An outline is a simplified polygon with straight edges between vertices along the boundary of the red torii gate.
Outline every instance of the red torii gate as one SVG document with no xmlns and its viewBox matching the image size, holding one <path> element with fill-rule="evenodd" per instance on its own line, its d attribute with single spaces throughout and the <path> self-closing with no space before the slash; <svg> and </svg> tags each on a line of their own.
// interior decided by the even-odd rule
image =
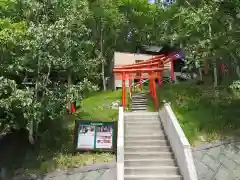
<svg viewBox="0 0 240 180">
<path fill-rule="evenodd" d="M 171 78 L 173 82 L 174 80 L 174 70 L 173 61 L 178 58 L 176 58 L 173 54 L 171 54 L 167 56 L 162 55 L 156 56 L 146 61 L 141 62 L 130 65 L 126 65 L 114 68 L 113 71 L 116 77 L 119 77 L 116 75 L 120 75 L 120 79 L 122 80 L 122 105 L 124 109 L 126 106 L 126 80 L 129 80 L 129 85 L 130 93 L 132 93 L 132 80 L 136 79 L 140 79 L 140 86 L 142 89 L 142 79 L 149 79 L 149 84 L 150 94 L 153 99 L 154 99 L 155 105 L 155 109 L 157 112 L 158 108 L 158 101 L 156 91 L 156 85 L 155 80 L 157 77 L 159 87 L 161 87 L 162 83 L 161 79 L 162 77 L 162 73 L 165 69 L 169 69 L 164 67 L 164 65 L 170 62 L 171 66 L 170 68 L 171 72 Z M 148 74 L 147 76 L 142 76 L 143 73 Z"/>
</svg>

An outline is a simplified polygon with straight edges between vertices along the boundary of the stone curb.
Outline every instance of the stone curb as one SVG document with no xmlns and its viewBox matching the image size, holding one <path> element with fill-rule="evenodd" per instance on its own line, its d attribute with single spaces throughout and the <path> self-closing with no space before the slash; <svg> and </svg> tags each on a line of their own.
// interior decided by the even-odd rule
<svg viewBox="0 0 240 180">
<path fill-rule="evenodd" d="M 207 150 L 213 148 L 220 147 L 218 146 L 233 144 L 234 146 L 234 143 L 240 142 L 239 140 L 233 140 L 229 139 L 231 140 L 219 141 L 218 141 L 214 143 L 210 143 L 206 142 L 199 145 L 201 146 L 196 147 L 192 147 L 192 150 L 193 152 L 198 151 Z"/>
<path fill-rule="evenodd" d="M 53 178 L 59 176 L 70 175 L 79 173 L 86 173 L 86 172 L 102 170 L 115 168 L 116 166 L 116 161 L 111 161 L 111 162 L 95 164 L 77 168 L 72 168 L 65 170 L 60 169 L 53 172 L 48 173 L 39 175 L 39 176 L 28 174 L 30 175 L 18 177 L 13 178 L 13 180 L 40 180 L 46 178 Z"/>
<path fill-rule="evenodd" d="M 50 178 L 52 177 L 55 177 L 61 175 L 70 175 L 78 173 L 83 173 L 91 171 L 95 171 L 100 170 L 114 168 L 116 166 L 116 162 L 107 162 L 109 163 L 104 163 L 89 165 L 84 167 L 74 168 L 66 170 L 62 170 L 53 172 L 42 176 Z"/>
</svg>

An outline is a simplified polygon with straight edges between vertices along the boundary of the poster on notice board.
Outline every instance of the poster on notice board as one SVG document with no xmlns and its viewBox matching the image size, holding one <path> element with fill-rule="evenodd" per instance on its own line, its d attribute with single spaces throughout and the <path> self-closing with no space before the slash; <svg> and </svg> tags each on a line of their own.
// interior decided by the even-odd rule
<svg viewBox="0 0 240 180">
<path fill-rule="evenodd" d="M 74 139 L 75 143 L 75 151 L 114 151 L 116 143 L 115 138 L 116 131 L 115 128 L 115 123 L 113 122 L 92 121 L 89 120 L 77 120 L 75 124 L 75 135 Z"/>
</svg>

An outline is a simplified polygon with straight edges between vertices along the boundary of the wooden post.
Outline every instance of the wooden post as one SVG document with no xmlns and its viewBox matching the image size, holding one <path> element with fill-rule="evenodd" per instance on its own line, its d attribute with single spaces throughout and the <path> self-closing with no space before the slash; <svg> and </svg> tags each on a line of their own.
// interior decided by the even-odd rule
<svg viewBox="0 0 240 180">
<path fill-rule="evenodd" d="M 130 98 L 132 95 L 132 80 L 130 76 L 129 79 L 129 86 L 130 94 Z"/>
<path fill-rule="evenodd" d="M 158 83 L 159 88 L 163 87 L 162 86 L 162 79 L 161 72 L 159 72 Z"/>
<path fill-rule="evenodd" d="M 172 58 L 170 62 L 171 64 L 171 79 L 173 83 L 175 81 L 174 68 L 174 60 Z"/>
<path fill-rule="evenodd" d="M 122 74 L 122 105 L 123 109 L 125 109 L 126 103 L 125 104 L 126 98 L 126 89 L 125 85 L 126 87 L 125 77 L 126 75 L 124 71 Z"/>
<path fill-rule="evenodd" d="M 157 72 L 158 78 L 157 77 L 158 81 L 158 85 L 160 89 L 162 85 L 161 76 L 161 72 Z M 159 69 L 161 67 L 161 63 L 159 63 L 158 65 Z"/>
<path fill-rule="evenodd" d="M 151 86 L 150 84 L 151 93 L 151 97 L 153 97 L 153 78 L 151 73 L 150 80 L 150 82 Z"/>
<path fill-rule="evenodd" d="M 142 78 L 142 73 L 139 73 L 140 77 L 140 82 L 139 80 L 140 86 L 141 90 L 143 87 L 142 79 L 141 76 Z"/>
<path fill-rule="evenodd" d="M 150 73 L 148 73 L 149 77 L 148 76 L 149 81 L 148 86 L 149 84 L 149 91 L 151 97 L 151 92 L 152 94 L 151 89 L 151 82 Z"/>
<path fill-rule="evenodd" d="M 158 103 L 156 91 L 156 84 L 154 80 L 153 83 L 153 96 L 155 107 L 155 111 L 158 111 Z"/>
</svg>

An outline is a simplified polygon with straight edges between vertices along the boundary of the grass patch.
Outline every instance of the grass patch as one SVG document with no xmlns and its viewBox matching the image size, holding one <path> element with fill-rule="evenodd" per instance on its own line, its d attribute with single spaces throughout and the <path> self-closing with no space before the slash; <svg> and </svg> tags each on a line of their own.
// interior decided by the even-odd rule
<svg viewBox="0 0 240 180">
<path fill-rule="evenodd" d="M 179 84 L 168 84 L 163 86 L 163 88 L 159 89 L 157 93 L 158 93 L 159 100 L 165 100 L 171 103 L 173 110 L 179 121 L 179 122 L 191 144 L 195 144 L 199 142 L 199 137 L 202 136 L 208 141 L 210 141 L 228 136 L 235 136 L 239 134 L 240 124 L 239 118 L 240 116 L 239 106 L 240 100 L 235 98 L 228 92 L 227 88 L 222 87 L 217 91 L 210 86 L 201 85 L 197 86 L 195 82 L 182 82 Z M 149 110 L 154 110 L 154 105 L 150 99 L 149 104 Z"/>
<path fill-rule="evenodd" d="M 118 109 L 111 109 L 112 102 L 121 101 L 121 91 L 107 91 L 105 92 L 99 92 L 92 94 L 88 97 L 83 100 L 81 104 L 81 109 L 74 115 L 68 115 L 60 120 L 49 121 L 49 123 L 45 126 L 50 128 L 40 137 L 41 141 L 33 147 L 11 147 L 12 151 L 6 154 L 6 163 L 1 166 L 7 168 L 8 172 L 23 173 L 29 172 L 38 174 L 43 173 L 50 172 L 57 169 L 63 169 L 84 166 L 100 162 L 107 162 L 111 161 L 116 157 L 112 154 L 108 153 L 85 153 L 73 155 L 73 140 L 75 121 L 76 119 L 91 120 L 116 121 L 118 116 Z M 12 158 L 11 162 L 9 161 L 7 157 Z"/>
<path fill-rule="evenodd" d="M 111 108 L 112 102 L 119 101 L 120 104 L 121 102 L 121 90 L 117 91 L 112 91 L 100 92 L 92 94 L 88 97 L 84 99 L 83 99 L 80 110 L 79 111 L 77 114 L 77 115 L 80 119 L 87 120 L 93 120 L 112 121 L 116 121 L 118 117 L 118 109 L 113 109 Z"/>
</svg>

